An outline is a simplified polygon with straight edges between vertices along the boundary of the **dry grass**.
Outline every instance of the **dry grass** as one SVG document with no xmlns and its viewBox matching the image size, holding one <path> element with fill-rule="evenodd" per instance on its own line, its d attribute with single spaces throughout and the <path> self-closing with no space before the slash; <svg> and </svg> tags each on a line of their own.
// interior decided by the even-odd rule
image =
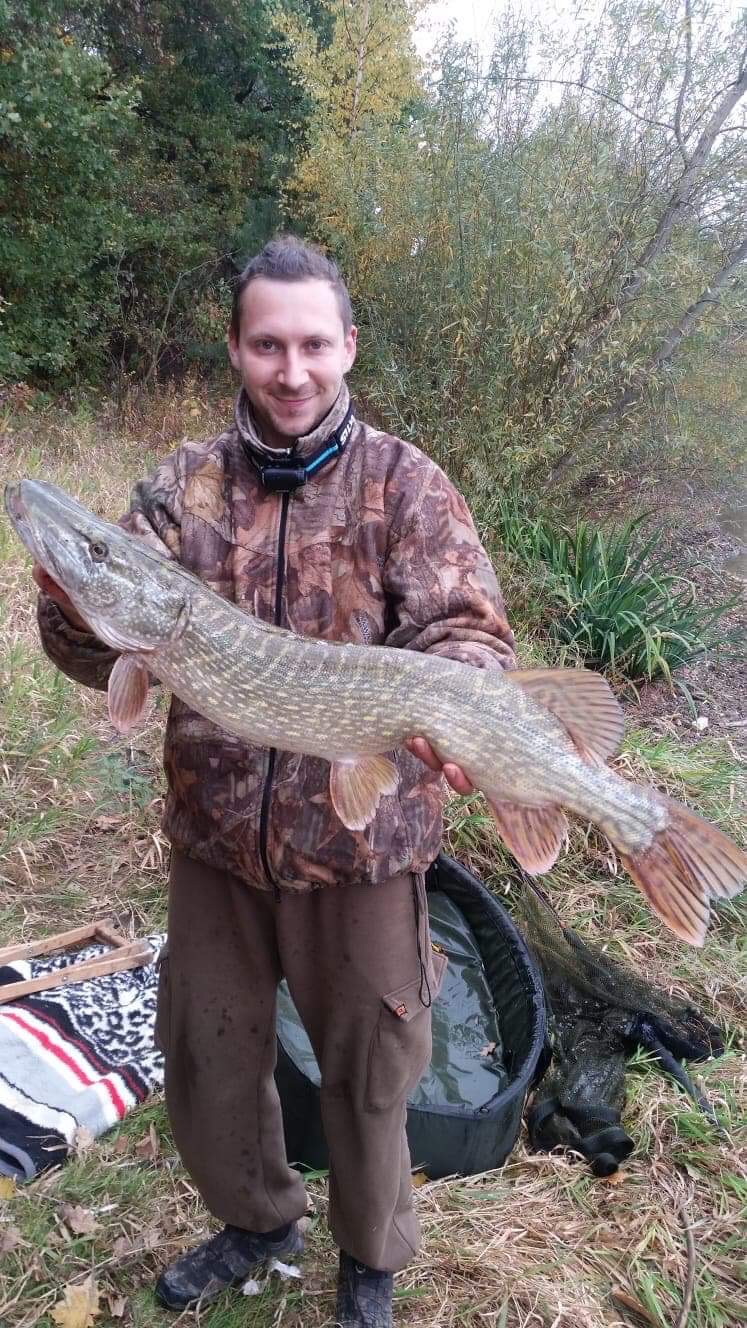
<svg viewBox="0 0 747 1328">
<path fill-rule="evenodd" d="M 618 1185 L 595 1181 L 579 1161 L 531 1154 L 520 1144 L 506 1168 L 483 1176 L 427 1184 L 416 1192 L 425 1235 L 422 1254 L 397 1280 L 396 1324 L 456 1328 L 602 1328 L 640 1324 L 685 1328 L 682 1308 L 692 1281 L 688 1328 L 734 1328 L 747 1322 L 747 1303 L 738 1286 L 747 1180 L 739 1126 L 745 1086 L 738 1023 L 744 1007 L 743 905 L 723 907 L 703 952 L 688 950 L 662 931 L 599 837 L 574 831 L 566 854 L 545 884 L 562 916 L 590 940 L 608 936 L 610 952 L 680 994 L 688 993 L 729 1030 L 731 1052 L 698 1073 L 724 1127 L 720 1135 L 641 1055 L 633 1063 L 624 1124 L 639 1144 Z M 111 734 L 103 696 L 83 692 L 54 671 L 38 652 L 27 560 L 0 517 L 0 618 L 0 939 L 22 939 L 109 914 L 131 935 L 159 929 L 164 921 L 164 846 L 160 831 L 162 701 L 132 746 Z M 5 1328 L 51 1328 L 50 1312 L 66 1283 L 94 1274 L 103 1300 L 97 1324 L 155 1325 L 197 1322 L 207 1328 L 318 1328 L 332 1323 L 335 1254 L 325 1226 L 326 1184 L 320 1177 L 308 1185 L 313 1204 L 303 1285 L 276 1282 L 259 1298 L 234 1298 L 180 1320 L 156 1309 L 151 1286 L 163 1262 L 206 1232 L 209 1220 L 175 1155 L 161 1101 L 135 1111 L 118 1132 L 0 1204 L 0 1324 Z M 82 413 L 9 417 L 0 444 L 5 479 L 38 473 L 67 487 L 112 517 L 124 506 L 131 481 L 187 433 L 202 436 L 225 420 L 225 403 L 201 403 L 195 393 L 164 398 L 123 421 Z M 629 735 L 620 767 L 692 801 L 733 832 L 738 821 L 738 767 L 723 742 L 690 747 L 643 729 Z M 453 800 L 449 815 L 449 845 L 500 892 L 510 890 L 514 869 L 496 842 L 479 800 Z M 76 1235 L 65 1218 L 65 1203 L 84 1207 L 96 1223 L 88 1235 Z"/>
</svg>

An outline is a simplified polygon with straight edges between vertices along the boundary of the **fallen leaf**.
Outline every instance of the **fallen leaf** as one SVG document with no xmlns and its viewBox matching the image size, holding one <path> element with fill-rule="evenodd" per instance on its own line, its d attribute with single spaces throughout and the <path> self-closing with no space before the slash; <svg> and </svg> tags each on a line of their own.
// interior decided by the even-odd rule
<svg viewBox="0 0 747 1328">
<path fill-rule="evenodd" d="M 45 1266 L 38 1252 L 33 1252 L 25 1266 L 25 1272 L 31 1277 L 41 1282 L 45 1276 Z"/>
<path fill-rule="evenodd" d="M 159 1226 L 153 1226 L 142 1231 L 138 1243 L 139 1249 L 148 1250 L 156 1248 L 161 1242 L 163 1238 L 163 1234 Z"/>
<path fill-rule="evenodd" d="M 154 1161 L 158 1158 L 160 1150 L 158 1136 L 155 1129 L 155 1126 L 151 1123 L 148 1134 L 138 1141 L 135 1145 L 135 1152 L 145 1160 L 150 1161 Z"/>
<path fill-rule="evenodd" d="M 11 1226 L 4 1229 L 0 1234 L 0 1255 L 8 1253 L 15 1249 L 21 1244 L 23 1239 L 20 1230 L 15 1227 Z"/>
<path fill-rule="evenodd" d="M 598 1178 L 604 1183 L 610 1185 L 616 1185 L 624 1183 L 627 1179 L 627 1173 L 620 1169 L 618 1169 L 607 1176 Z"/>
<path fill-rule="evenodd" d="M 127 1301 L 126 1296 L 109 1294 L 107 1298 L 109 1313 L 113 1318 L 123 1318 L 127 1306 Z"/>
<path fill-rule="evenodd" d="M 92 1132 L 85 1126 L 78 1126 L 73 1135 L 71 1146 L 71 1151 L 77 1155 L 81 1155 L 89 1151 L 95 1141 Z"/>
<path fill-rule="evenodd" d="M 91 1328 L 99 1312 L 99 1297 L 93 1275 L 89 1276 L 83 1284 L 67 1284 L 64 1289 L 63 1298 L 51 1312 L 51 1319 L 61 1328 Z"/>
<path fill-rule="evenodd" d="M 112 1253 L 115 1259 L 121 1259 L 129 1255 L 135 1247 L 135 1243 L 129 1236 L 123 1235 L 115 1239 L 112 1246 Z"/>
<path fill-rule="evenodd" d="M 659 1322 L 641 1302 L 634 1296 L 621 1287 L 616 1287 L 611 1290 L 611 1295 L 613 1299 L 634 1313 L 649 1324 L 654 1325 L 654 1328 L 659 1328 Z"/>
<path fill-rule="evenodd" d="M 123 1134 L 116 1139 L 113 1144 L 113 1151 L 119 1155 L 126 1153 L 128 1151 L 130 1142 L 128 1136 Z"/>
<path fill-rule="evenodd" d="M 425 1172 L 421 1171 L 418 1171 L 412 1174 L 411 1181 L 413 1188 L 419 1188 L 428 1184 L 429 1179 Z"/>
<path fill-rule="evenodd" d="M 123 817 L 120 815 L 101 815 L 95 819 L 93 824 L 95 828 L 104 831 L 108 831 L 121 826 L 123 823 Z"/>
<path fill-rule="evenodd" d="M 84 1207 L 65 1203 L 61 1207 L 61 1216 L 68 1227 L 75 1235 L 88 1235 L 97 1229 L 97 1223 L 94 1214 Z"/>
<path fill-rule="evenodd" d="M 0 1200 L 9 1199 L 15 1196 L 17 1190 L 15 1177 L 7 1176 L 0 1176 Z"/>
</svg>

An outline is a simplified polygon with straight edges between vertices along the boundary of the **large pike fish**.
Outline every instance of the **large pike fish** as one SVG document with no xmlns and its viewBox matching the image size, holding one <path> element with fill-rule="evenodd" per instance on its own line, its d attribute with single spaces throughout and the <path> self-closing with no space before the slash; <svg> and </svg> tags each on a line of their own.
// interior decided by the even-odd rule
<svg viewBox="0 0 747 1328">
<path fill-rule="evenodd" d="M 177 563 L 84 508 L 57 487 L 25 479 L 6 488 L 6 508 L 18 536 L 104 642 L 121 653 L 112 670 L 108 694 L 110 715 L 117 728 L 126 732 L 143 716 L 151 673 L 191 707 L 226 730 L 253 743 L 314 755 L 330 760 L 330 796 L 339 818 L 352 830 L 363 830 L 372 819 L 382 796 L 397 790 L 397 769 L 387 755 L 413 735 L 426 738 L 443 762 L 455 762 L 485 795 L 503 841 L 528 873 L 547 872 L 556 861 L 567 829 L 563 808 L 603 829 L 653 909 L 680 938 L 697 945 L 704 943 L 711 898 L 732 898 L 747 880 L 747 856 L 717 829 L 658 792 L 624 780 L 605 764 L 617 748 L 624 728 L 620 708 L 603 677 L 582 669 L 509 672 L 476 669 L 444 658 L 407 650 L 324 642 L 267 625 L 222 598 Z"/>
</svg>

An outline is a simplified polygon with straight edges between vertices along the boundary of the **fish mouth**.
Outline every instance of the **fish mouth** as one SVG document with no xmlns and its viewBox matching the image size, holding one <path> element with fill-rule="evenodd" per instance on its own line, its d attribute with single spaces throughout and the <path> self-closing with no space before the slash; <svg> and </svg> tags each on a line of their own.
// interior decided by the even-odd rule
<svg viewBox="0 0 747 1328">
<path fill-rule="evenodd" d="M 23 481 L 6 484 L 4 498 L 6 512 L 19 538 L 32 556 L 43 565 L 45 561 L 32 525 L 28 510 L 23 497 Z"/>
<path fill-rule="evenodd" d="M 65 504 L 66 495 L 41 481 L 24 479 L 6 486 L 4 498 L 6 511 L 18 537 L 36 562 L 72 597 L 74 588 L 71 579 L 65 547 L 65 526 L 75 514 L 75 503 Z"/>
<path fill-rule="evenodd" d="M 5 504 L 6 510 L 10 518 L 14 523 L 22 519 L 25 514 L 25 510 L 21 494 L 21 486 L 19 481 L 15 483 L 8 483 L 5 488 Z"/>
</svg>

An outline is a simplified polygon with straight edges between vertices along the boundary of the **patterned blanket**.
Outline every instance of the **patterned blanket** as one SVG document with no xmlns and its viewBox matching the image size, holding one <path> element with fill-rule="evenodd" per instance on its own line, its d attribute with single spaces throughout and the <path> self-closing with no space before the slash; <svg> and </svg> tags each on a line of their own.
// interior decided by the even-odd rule
<svg viewBox="0 0 747 1328">
<path fill-rule="evenodd" d="M 113 1126 L 163 1082 L 163 1059 L 153 1043 L 157 981 L 156 962 L 138 968 L 67 987 L 55 988 L 0 1006 L 0 1173 L 27 1181 L 46 1168 L 64 1162 L 81 1128 L 95 1137 Z M 0 968 L 0 984 L 38 976 L 105 952 L 107 947 L 97 943 L 75 953 L 13 963 Z M 147 937 L 156 956 L 164 943 L 165 933 Z"/>
</svg>

